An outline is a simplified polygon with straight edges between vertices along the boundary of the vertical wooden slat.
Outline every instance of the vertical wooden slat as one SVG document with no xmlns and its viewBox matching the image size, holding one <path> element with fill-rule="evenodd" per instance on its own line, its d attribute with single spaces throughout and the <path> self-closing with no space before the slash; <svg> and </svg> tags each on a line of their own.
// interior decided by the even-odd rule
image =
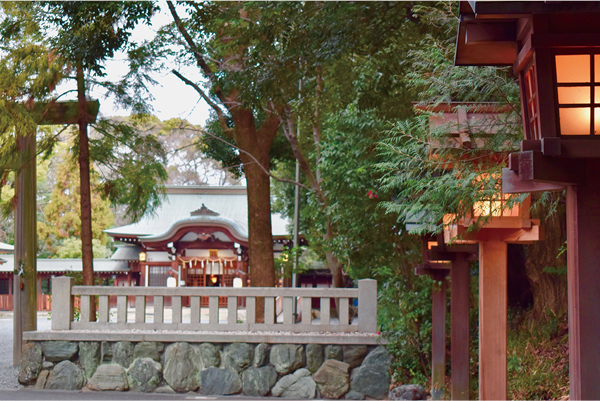
<svg viewBox="0 0 600 401">
<path fill-rule="evenodd" d="M 304 296 L 302 299 L 302 324 L 305 325 L 310 325 L 312 320 L 312 298 Z"/>
<path fill-rule="evenodd" d="M 181 323 L 182 321 L 182 297 L 180 296 L 173 296 L 172 298 L 172 302 L 171 306 L 172 310 L 172 323 Z"/>
<path fill-rule="evenodd" d="M 153 299 L 154 307 L 154 318 L 153 322 L 156 323 L 163 323 L 164 321 L 164 297 L 162 296 L 154 296 L 154 301 Z"/>
<path fill-rule="evenodd" d="M 481 241 L 479 255 L 479 323 L 480 339 L 479 346 L 480 352 L 479 356 L 480 400 L 505 400 L 507 393 L 507 262 L 507 244 L 500 241 Z"/>
<path fill-rule="evenodd" d="M 293 297 L 283 297 L 283 323 L 287 325 L 290 325 L 294 323 L 293 318 Z"/>
<path fill-rule="evenodd" d="M 83 322 L 90 322 L 90 295 L 81 295 L 80 316 L 80 321 Z"/>
<path fill-rule="evenodd" d="M 228 299 L 228 316 L 227 318 L 228 324 L 236 324 L 237 322 L 237 297 L 235 296 L 229 296 Z"/>
<path fill-rule="evenodd" d="M 582 174 L 586 177 L 585 185 L 567 186 L 567 266 L 569 336 L 569 355 L 570 399 L 592 400 L 600 398 L 600 385 L 598 365 L 600 358 L 600 343 L 597 338 L 600 331 L 600 270 L 597 265 L 600 258 L 600 237 L 598 233 L 600 225 L 600 215 L 598 205 L 600 197 L 600 176 L 598 172 L 600 165 L 599 159 L 589 159 L 585 161 L 586 169 Z"/>
<path fill-rule="evenodd" d="M 451 274 L 451 375 L 452 381 L 451 396 L 452 400 L 469 400 L 469 357 L 469 303 L 470 287 L 469 264 L 464 253 L 457 253 L 455 261 L 452 263 Z"/>
<path fill-rule="evenodd" d="M 218 324 L 219 322 L 219 297 L 217 296 L 210 296 L 209 299 L 209 324 L 213 325 L 214 324 Z"/>
<path fill-rule="evenodd" d="M 98 321 L 101 323 L 107 323 L 109 320 L 109 296 L 107 295 L 100 295 L 99 297 L 98 312 Z"/>
<path fill-rule="evenodd" d="M 117 322 L 120 323 L 127 322 L 127 296 L 124 296 L 120 295 L 118 296 L 117 297 Z"/>
<path fill-rule="evenodd" d="M 249 324 L 255 324 L 256 322 L 256 298 L 252 296 L 248 296 L 247 298 L 246 296 L 246 323 Z"/>
<path fill-rule="evenodd" d="M 138 323 L 145 323 L 146 319 L 145 320 L 146 310 L 146 299 L 144 295 L 140 295 L 142 296 L 136 296 L 135 299 L 135 322 Z"/>
<path fill-rule="evenodd" d="M 432 291 L 432 377 L 432 386 L 431 393 L 433 401 L 443 399 L 444 392 L 443 390 L 445 383 L 445 356 L 446 352 L 445 335 L 446 309 L 446 282 L 444 273 L 435 273 Z"/>
<path fill-rule="evenodd" d="M 265 297 L 264 308 L 265 306 L 264 315 L 264 320 L 265 324 L 274 324 L 275 310 L 275 298 L 273 297 Z"/>
<path fill-rule="evenodd" d="M 193 323 L 199 323 L 201 318 L 200 296 L 192 296 L 190 299 L 190 309 L 191 307 L 190 316 L 190 322 Z"/>
<path fill-rule="evenodd" d="M 321 297 L 320 302 L 320 324 L 323 325 L 329 325 L 330 323 L 330 298 L 328 297 Z"/>
<path fill-rule="evenodd" d="M 339 298 L 339 324 L 342 325 L 349 325 L 349 298 L 345 297 L 341 297 L 343 298 Z"/>
</svg>

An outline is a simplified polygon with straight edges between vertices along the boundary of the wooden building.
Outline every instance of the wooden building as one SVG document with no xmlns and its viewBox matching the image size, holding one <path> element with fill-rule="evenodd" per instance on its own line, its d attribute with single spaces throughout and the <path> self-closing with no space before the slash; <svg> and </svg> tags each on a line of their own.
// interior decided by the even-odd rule
<svg viewBox="0 0 600 401">
<path fill-rule="evenodd" d="M 248 215 L 246 186 L 167 186 L 166 198 L 158 209 L 145 215 L 139 222 L 104 231 L 120 244 L 111 259 L 127 261 L 137 286 L 235 286 L 245 286 L 249 284 L 248 274 L 253 264 L 248 258 Z M 272 214 L 273 254 L 278 257 L 284 246 L 291 245 L 286 221 L 277 214 Z"/>
</svg>

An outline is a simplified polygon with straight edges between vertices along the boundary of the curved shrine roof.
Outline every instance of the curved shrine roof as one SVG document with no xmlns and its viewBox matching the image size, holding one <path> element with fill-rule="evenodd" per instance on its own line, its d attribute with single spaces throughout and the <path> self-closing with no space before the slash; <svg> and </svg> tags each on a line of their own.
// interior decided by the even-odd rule
<svg viewBox="0 0 600 401">
<path fill-rule="evenodd" d="M 248 237 L 248 219 L 246 186 L 172 186 L 167 188 L 167 194 L 161 205 L 152 213 L 147 213 L 136 223 L 115 228 L 104 230 L 110 236 L 132 236 L 147 239 L 158 239 L 167 236 L 175 231 L 180 227 L 188 225 L 209 226 L 223 226 L 229 228 L 232 233 L 246 241 Z M 275 212 L 272 216 L 272 232 L 274 236 L 283 236 L 290 235 L 287 226 L 288 222 Z"/>
</svg>

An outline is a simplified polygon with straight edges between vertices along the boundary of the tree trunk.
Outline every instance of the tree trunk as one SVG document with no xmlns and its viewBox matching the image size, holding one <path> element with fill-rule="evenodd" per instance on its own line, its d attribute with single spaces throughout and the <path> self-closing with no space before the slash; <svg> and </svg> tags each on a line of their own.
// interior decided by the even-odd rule
<svg viewBox="0 0 600 401">
<path fill-rule="evenodd" d="M 239 147 L 252 155 L 257 160 L 254 160 L 244 152 L 240 154 L 247 183 L 248 211 L 249 236 L 250 282 L 252 287 L 272 287 L 276 285 L 276 279 L 273 255 L 273 243 L 271 223 L 270 190 L 269 176 L 264 169 L 269 170 L 269 154 L 272 142 L 278 128 L 278 124 L 272 124 L 273 120 L 264 123 L 257 132 L 252 111 L 238 108 L 231 112 L 235 126 L 235 140 Z M 256 307 L 256 321 L 264 321 L 264 299 L 258 297 Z"/>
<path fill-rule="evenodd" d="M 533 320 L 549 318 L 548 313 L 559 316 L 567 312 L 567 295 L 566 254 L 558 255 L 559 248 L 565 245 L 566 237 L 566 215 L 564 207 L 559 207 L 558 211 L 548 218 L 541 221 L 545 231 L 545 239 L 527 246 L 527 256 L 526 271 L 533 294 L 533 307 L 530 313 Z M 543 218 L 548 210 L 538 210 L 539 217 Z M 561 197 L 561 203 L 563 203 L 562 195 L 555 194 Z"/>
<path fill-rule="evenodd" d="M 88 118 L 87 109 L 87 103 L 85 95 L 85 85 L 83 68 L 80 63 L 77 67 L 77 79 L 79 118 L 79 158 L 78 158 L 80 173 L 80 198 L 82 257 L 82 273 L 84 285 L 94 285 L 93 257 L 92 238 L 92 214 L 91 201 L 90 178 L 90 169 L 89 146 L 87 131 Z M 90 318 L 95 321 L 95 302 L 90 302 L 91 308 Z"/>
</svg>

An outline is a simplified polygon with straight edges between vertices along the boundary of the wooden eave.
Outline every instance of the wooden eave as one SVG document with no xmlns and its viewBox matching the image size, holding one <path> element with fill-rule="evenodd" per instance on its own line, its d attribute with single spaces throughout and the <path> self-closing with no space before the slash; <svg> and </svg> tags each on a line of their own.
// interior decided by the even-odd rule
<svg viewBox="0 0 600 401">
<path fill-rule="evenodd" d="M 460 1 L 460 18 L 455 57 L 455 66 L 522 66 L 529 58 L 533 47 L 583 47 L 600 46 L 600 26 L 598 22 L 600 14 L 600 2 L 584 2 L 558 1 L 546 2 L 538 1 L 528 2 Z M 534 33 L 531 24 L 531 18 L 542 17 Z"/>
</svg>

